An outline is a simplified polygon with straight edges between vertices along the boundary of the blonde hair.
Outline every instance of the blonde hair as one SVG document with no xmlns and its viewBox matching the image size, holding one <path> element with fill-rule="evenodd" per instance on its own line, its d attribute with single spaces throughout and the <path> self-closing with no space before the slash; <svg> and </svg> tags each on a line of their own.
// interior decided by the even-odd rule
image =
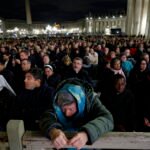
<svg viewBox="0 0 150 150">
<path fill-rule="evenodd" d="M 72 62 L 70 57 L 68 56 L 70 55 L 66 55 L 62 58 L 62 62 L 66 65 L 69 66 Z"/>
</svg>

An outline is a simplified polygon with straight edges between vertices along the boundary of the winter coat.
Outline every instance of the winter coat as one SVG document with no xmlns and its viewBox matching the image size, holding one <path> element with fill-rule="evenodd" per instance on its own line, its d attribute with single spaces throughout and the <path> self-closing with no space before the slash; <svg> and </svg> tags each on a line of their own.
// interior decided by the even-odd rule
<svg viewBox="0 0 150 150">
<path fill-rule="evenodd" d="M 14 109 L 12 113 L 13 113 L 13 118 L 17 119 L 21 119 L 23 120 L 25 125 L 25 129 L 30 130 L 35 130 L 39 129 L 38 126 L 38 120 L 39 120 L 41 115 L 50 107 L 52 107 L 52 96 L 54 92 L 53 88 L 49 87 L 45 84 L 41 86 L 41 87 L 33 89 L 34 90 L 29 90 L 25 89 L 19 94 L 18 94 L 15 105 L 14 104 Z"/>
<path fill-rule="evenodd" d="M 53 110 L 49 110 L 44 113 L 42 118 L 40 122 L 40 126 L 43 131 L 47 136 L 52 128 L 56 128 L 60 129 L 64 131 L 68 131 L 72 129 L 71 128 L 75 130 L 76 131 L 84 131 L 87 133 L 88 137 L 88 143 L 86 144 L 91 144 L 96 140 L 104 133 L 109 131 L 113 129 L 113 119 L 111 114 L 100 101 L 98 97 L 94 92 L 92 87 L 86 82 L 76 79 L 72 78 L 74 79 L 69 79 L 62 82 L 58 87 L 54 98 L 53 105 Z M 56 103 L 57 93 L 64 88 L 68 88 L 68 92 L 74 96 L 76 100 L 77 104 L 78 110 L 77 114 L 71 118 L 70 117 L 67 124 L 67 121 L 63 122 L 63 119 L 58 116 L 59 115 L 58 110 L 61 111 L 58 107 Z M 75 85 L 76 86 L 80 89 L 79 91 L 81 92 L 74 91 L 74 90 Z M 62 111 L 61 113 L 60 111 L 61 115 L 63 115 Z"/>
<path fill-rule="evenodd" d="M 114 120 L 114 130 L 117 131 L 125 131 L 129 132 L 130 131 L 134 131 L 135 129 L 135 101 L 133 93 L 130 90 L 126 89 L 121 93 L 119 93 L 114 90 L 113 90 L 110 92 L 106 93 L 102 93 L 100 97 L 101 100 L 108 110 L 112 113 Z"/>
</svg>

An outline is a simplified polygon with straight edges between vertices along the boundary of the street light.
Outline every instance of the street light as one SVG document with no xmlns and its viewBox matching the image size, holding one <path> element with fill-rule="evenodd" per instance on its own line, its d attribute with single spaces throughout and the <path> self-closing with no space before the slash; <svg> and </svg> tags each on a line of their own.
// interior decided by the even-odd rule
<svg viewBox="0 0 150 150">
<path fill-rule="evenodd" d="M 18 33 L 19 29 L 18 27 L 15 27 L 13 31 L 14 31 L 16 37 L 18 37 Z"/>
<path fill-rule="evenodd" d="M 49 25 L 47 25 L 46 30 L 47 34 L 49 35 L 52 30 L 52 27 Z"/>
<path fill-rule="evenodd" d="M 18 26 L 17 28 L 16 26 L 14 29 L 15 32 L 18 32 L 19 30 Z"/>
<path fill-rule="evenodd" d="M 47 25 L 46 29 L 47 31 L 51 31 L 52 29 L 53 28 L 49 25 Z"/>
</svg>

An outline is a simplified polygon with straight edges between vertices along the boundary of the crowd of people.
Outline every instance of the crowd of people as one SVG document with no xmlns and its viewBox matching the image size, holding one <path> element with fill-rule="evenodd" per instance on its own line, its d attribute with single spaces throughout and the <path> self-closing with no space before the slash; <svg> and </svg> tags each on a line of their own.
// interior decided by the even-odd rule
<svg viewBox="0 0 150 150">
<path fill-rule="evenodd" d="M 74 116 L 78 110 L 78 117 L 80 116 L 82 120 L 80 130 L 85 140 L 83 143 L 89 142 L 92 143 L 96 138 L 92 134 L 91 128 L 96 132 L 94 134 L 98 134 L 96 137 L 102 133 L 109 130 L 120 131 L 141 131 L 150 132 L 150 66 L 150 40 L 147 40 L 142 37 L 126 37 L 104 36 L 83 36 L 78 38 L 66 37 L 56 37 L 45 39 L 38 38 L 34 39 L 8 39 L 0 42 L 0 109 L 0 130 L 5 130 L 6 124 L 9 119 L 23 119 L 25 124 L 25 128 L 29 130 L 39 130 L 39 123 L 41 128 L 45 132 L 54 134 L 54 131 L 62 136 L 62 142 L 61 144 L 55 140 L 56 147 L 58 148 L 63 147 L 67 140 L 63 133 L 61 132 L 62 126 L 56 121 L 58 119 L 65 128 L 73 128 L 72 125 L 76 120 L 67 125 L 64 115 L 66 108 L 59 99 L 59 94 L 63 97 L 69 96 L 61 93 L 60 86 L 64 92 L 71 85 L 78 94 L 83 92 L 86 100 L 78 103 L 84 106 L 77 106 L 77 110 L 70 116 Z M 76 138 L 69 141 L 70 143 L 79 148 L 80 148 L 84 145 L 75 143 Z M 49 109 L 55 111 L 57 118 L 53 117 L 56 116 L 48 110 L 44 115 L 44 112 Z M 73 93 L 70 94 L 76 99 L 76 103 L 79 101 Z M 91 133 L 85 136 L 84 130 Z M 93 119 L 96 119 L 92 124 L 88 122 Z M 49 136 L 53 139 L 57 138 L 54 136 Z M 95 94 L 99 98 L 93 98 Z M 49 130 L 55 126 L 55 130 Z M 61 110 L 57 105 L 62 106 Z M 50 117 L 54 119 L 51 120 L 47 119 Z M 62 86 L 65 82 L 67 86 Z M 91 90 L 92 94 L 87 92 Z M 88 96 L 90 100 L 87 103 Z M 113 127 L 113 119 L 114 121 L 114 130 Z M 93 103 L 92 99 L 96 99 Z M 73 99 L 69 104 L 72 104 Z M 84 125 L 86 122 L 88 125 Z"/>
</svg>

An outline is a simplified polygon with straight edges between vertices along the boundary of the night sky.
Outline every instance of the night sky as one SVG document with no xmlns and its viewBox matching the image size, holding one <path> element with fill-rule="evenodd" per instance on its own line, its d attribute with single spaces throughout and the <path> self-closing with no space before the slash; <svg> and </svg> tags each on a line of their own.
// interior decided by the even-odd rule
<svg viewBox="0 0 150 150">
<path fill-rule="evenodd" d="M 73 21 L 84 18 L 90 13 L 95 16 L 114 15 L 125 14 L 126 12 L 127 0 L 30 0 L 32 16 L 32 20 L 35 21 L 39 21 L 53 23 L 55 22 L 60 23 L 66 21 Z M 26 19 L 25 10 L 24 0 L 2 0 L 0 6 L 0 17 L 7 19 L 20 19 L 24 20 Z"/>
</svg>

